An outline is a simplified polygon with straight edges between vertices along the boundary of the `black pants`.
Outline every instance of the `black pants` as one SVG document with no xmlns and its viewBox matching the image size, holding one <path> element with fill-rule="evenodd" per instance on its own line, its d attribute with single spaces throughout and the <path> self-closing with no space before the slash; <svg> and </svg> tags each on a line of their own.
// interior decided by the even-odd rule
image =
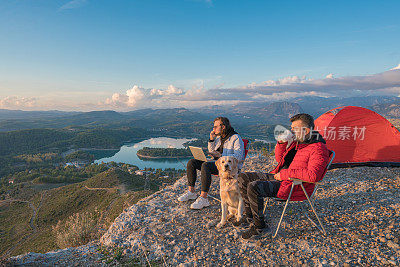
<svg viewBox="0 0 400 267">
<path fill-rule="evenodd" d="M 211 176 L 212 174 L 216 175 L 218 174 L 218 170 L 215 164 L 215 162 L 206 162 L 194 159 L 192 159 L 188 161 L 187 166 L 187 171 L 188 185 L 194 187 L 197 177 L 197 170 L 201 170 L 201 191 L 208 192 L 211 184 Z"/>
<path fill-rule="evenodd" d="M 238 179 L 240 192 L 244 201 L 245 207 L 245 213 L 247 217 L 252 217 L 257 228 L 262 228 L 266 227 L 263 211 L 264 207 L 264 197 L 276 197 L 281 183 L 274 179 L 274 175 L 269 173 L 253 172 L 240 173 Z"/>
</svg>

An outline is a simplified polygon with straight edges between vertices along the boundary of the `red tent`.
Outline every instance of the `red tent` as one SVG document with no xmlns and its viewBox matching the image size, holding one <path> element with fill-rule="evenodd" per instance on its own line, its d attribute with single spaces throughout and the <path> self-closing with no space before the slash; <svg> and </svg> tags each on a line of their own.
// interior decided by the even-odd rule
<svg viewBox="0 0 400 267">
<path fill-rule="evenodd" d="M 344 167 L 365 165 L 370 166 L 400 166 L 400 132 L 387 120 L 378 114 L 366 108 L 351 106 L 346 106 L 333 109 L 325 113 L 315 120 L 315 127 L 326 140 L 328 148 L 336 152 L 335 158 L 331 167 Z"/>
</svg>

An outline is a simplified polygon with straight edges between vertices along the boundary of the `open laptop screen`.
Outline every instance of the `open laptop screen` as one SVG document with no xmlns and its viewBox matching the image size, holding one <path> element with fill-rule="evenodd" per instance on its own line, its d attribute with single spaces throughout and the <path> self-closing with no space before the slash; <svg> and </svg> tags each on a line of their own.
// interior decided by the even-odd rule
<svg viewBox="0 0 400 267">
<path fill-rule="evenodd" d="M 206 162 L 211 160 L 207 159 L 202 148 L 199 147 L 189 146 L 189 148 L 194 158 L 201 161 L 205 161 Z"/>
</svg>

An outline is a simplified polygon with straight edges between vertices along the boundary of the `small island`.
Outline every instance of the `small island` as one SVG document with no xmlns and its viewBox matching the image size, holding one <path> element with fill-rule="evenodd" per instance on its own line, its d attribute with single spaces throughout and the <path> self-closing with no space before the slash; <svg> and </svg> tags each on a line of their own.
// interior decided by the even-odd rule
<svg viewBox="0 0 400 267">
<path fill-rule="evenodd" d="M 180 149 L 174 148 L 155 148 L 145 147 L 137 151 L 137 156 L 143 158 L 161 159 L 178 158 L 188 158 L 192 156 L 191 151 L 185 148 Z"/>
<path fill-rule="evenodd" d="M 183 143 L 184 148 L 185 147 L 194 146 L 203 148 L 207 149 L 208 145 L 208 138 L 207 140 L 205 139 L 197 139 L 193 140 Z"/>
</svg>

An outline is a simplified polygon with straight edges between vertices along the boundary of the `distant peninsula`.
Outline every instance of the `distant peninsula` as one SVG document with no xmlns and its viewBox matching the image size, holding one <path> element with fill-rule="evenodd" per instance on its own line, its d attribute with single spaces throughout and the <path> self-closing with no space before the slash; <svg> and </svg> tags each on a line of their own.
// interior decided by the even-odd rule
<svg viewBox="0 0 400 267">
<path fill-rule="evenodd" d="M 174 148 L 155 148 L 145 147 L 137 151 L 137 156 L 143 158 L 163 159 L 176 158 L 188 158 L 192 156 L 191 151 L 185 148 L 180 149 Z"/>
</svg>

